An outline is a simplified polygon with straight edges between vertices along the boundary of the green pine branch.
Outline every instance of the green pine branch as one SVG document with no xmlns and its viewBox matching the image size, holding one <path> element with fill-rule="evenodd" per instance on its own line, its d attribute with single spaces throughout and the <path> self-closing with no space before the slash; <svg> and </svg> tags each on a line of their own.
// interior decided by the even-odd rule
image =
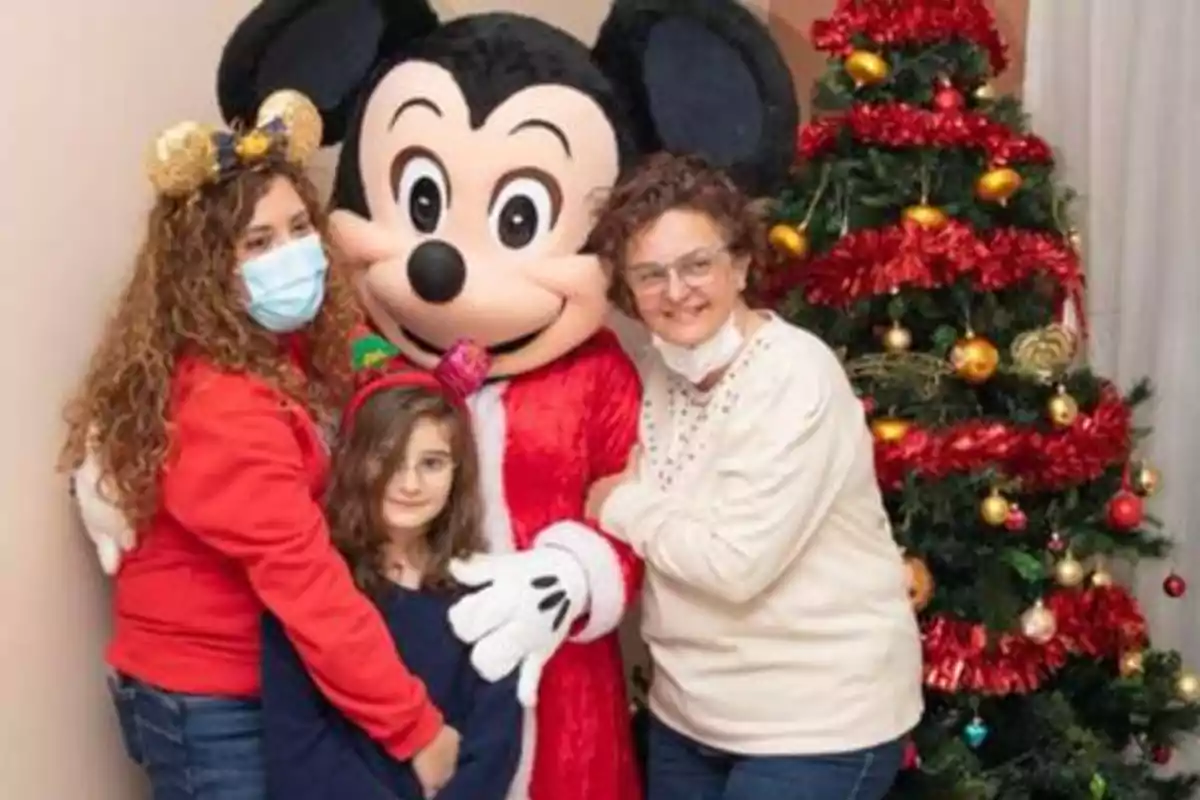
<svg viewBox="0 0 1200 800">
<path fill-rule="evenodd" d="M 934 430 L 979 419 L 1050 432 L 1046 406 L 1055 386 L 1014 371 L 1010 348 L 1019 335 L 1056 322 L 1063 293 L 1043 275 L 997 291 L 980 292 L 969 281 L 927 290 L 901 286 L 898 292 L 818 306 L 805 300 L 805 271 L 847 235 L 898 224 L 908 207 L 925 201 L 982 235 L 1007 227 L 1065 237 L 1073 228 L 1073 191 L 1061 183 L 1052 165 L 1014 164 L 1024 182 L 1005 205 L 978 199 L 974 184 L 989 164 L 980 148 L 886 147 L 860 142 L 842 127 L 829 151 L 796 167 L 791 185 L 773 205 L 775 221 L 804 228 L 810 253 L 777 277 L 794 283 L 777 304 L 786 318 L 821 335 L 851 363 L 880 354 L 886 329 L 899 323 L 911 333 L 911 350 L 935 361 L 945 358 L 968 324 L 1001 352 L 1000 370 L 978 387 L 949 376 L 858 371 L 853 374 L 856 391 L 873 401 L 876 416 L 895 416 Z M 1184 800 L 1198 785 L 1196 776 L 1165 777 L 1152 760 L 1200 725 L 1200 706 L 1180 700 L 1176 684 L 1183 665 L 1177 652 L 1147 649 L 1140 669 L 1123 676 L 1119 660 L 1075 657 L 1031 694 L 994 697 L 928 691 L 925 717 L 914 734 L 922 765 L 903 773 L 890 798 L 908 800 Z M 1003 475 L 1003 465 L 991 464 L 967 473 L 929 479 L 913 473 L 883 496 L 900 546 L 929 566 L 937 589 L 923 615 L 943 614 L 982 623 L 995 633 L 1018 631 L 1018 617 L 1032 602 L 1057 588 L 1056 566 L 1064 555 L 1048 547 L 1051 531 L 1062 532 L 1074 557 L 1086 563 L 1162 556 L 1170 546 L 1150 508 L 1136 531 L 1116 532 L 1107 522 L 1107 503 L 1124 485 L 1124 464 L 1111 464 L 1100 476 L 1052 491 L 1018 486 L 1009 490 L 1029 520 L 1023 531 L 988 526 L 980 517 L 979 503 L 998 481 L 1022 477 Z M 888 61 L 888 79 L 874 85 L 856 87 L 840 59 L 832 59 L 814 91 L 818 112 L 837 114 L 857 104 L 903 103 L 929 110 L 946 80 L 961 94 L 964 107 L 1020 134 L 1029 131 L 1029 119 L 1017 98 L 988 98 L 975 92 L 991 78 L 987 54 L 975 44 L 955 39 L 923 46 L 883 47 L 865 40 L 855 43 Z M 1099 400 L 1104 377 L 1078 365 L 1060 380 L 1085 413 Z M 977 715 L 987 727 L 987 738 L 975 748 L 964 739 L 964 729 Z M 1143 381 L 1128 391 L 1124 401 L 1134 410 L 1151 398 L 1150 386 Z M 1131 433 L 1136 448 L 1151 432 L 1137 426 Z"/>
</svg>

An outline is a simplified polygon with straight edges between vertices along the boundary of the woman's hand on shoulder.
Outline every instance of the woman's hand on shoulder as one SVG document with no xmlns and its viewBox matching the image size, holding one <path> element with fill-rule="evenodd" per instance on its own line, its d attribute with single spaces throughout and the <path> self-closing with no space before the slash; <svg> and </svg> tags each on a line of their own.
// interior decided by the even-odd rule
<svg viewBox="0 0 1200 800">
<path fill-rule="evenodd" d="M 459 732 L 449 725 L 444 725 L 431 743 L 414 755 L 411 764 L 426 798 L 432 798 L 450 781 L 457 769 L 461 739 Z"/>
</svg>

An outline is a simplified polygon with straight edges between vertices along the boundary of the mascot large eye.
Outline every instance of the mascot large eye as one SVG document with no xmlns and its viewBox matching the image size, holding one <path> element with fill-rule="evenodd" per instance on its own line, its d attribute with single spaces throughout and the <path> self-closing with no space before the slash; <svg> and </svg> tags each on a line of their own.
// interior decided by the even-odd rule
<svg viewBox="0 0 1200 800">
<path fill-rule="evenodd" d="M 431 234 L 436 231 L 449 201 L 449 189 L 447 177 L 440 163 L 430 153 L 414 150 L 397 160 L 393 173 L 398 174 L 395 180 L 397 202 L 402 212 L 407 214 L 416 230 L 424 234 Z"/>
<path fill-rule="evenodd" d="M 554 180 L 540 172 L 527 171 L 503 182 L 495 193 L 490 206 L 489 226 L 496 240 L 507 248 L 515 250 L 523 249 L 547 234 L 555 226 L 561 207 L 561 191 Z"/>
</svg>

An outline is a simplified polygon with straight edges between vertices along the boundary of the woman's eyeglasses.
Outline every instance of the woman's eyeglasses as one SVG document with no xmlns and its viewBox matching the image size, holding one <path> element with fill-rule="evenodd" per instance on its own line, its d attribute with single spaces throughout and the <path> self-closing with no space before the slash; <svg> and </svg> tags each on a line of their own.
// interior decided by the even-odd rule
<svg viewBox="0 0 1200 800">
<path fill-rule="evenodd" d="M 664 292 L 670 284 L 670 279 L 673 272 L 678 281 L 691 288 L 702 288 L 712 277 L 714 268 L 729 254 L 725 245 L 691 252 L 668 264 L 641 263 L 627 268 L 625 278 L 630 288 L 634 293 L 648 295 Z"/>
</svg>

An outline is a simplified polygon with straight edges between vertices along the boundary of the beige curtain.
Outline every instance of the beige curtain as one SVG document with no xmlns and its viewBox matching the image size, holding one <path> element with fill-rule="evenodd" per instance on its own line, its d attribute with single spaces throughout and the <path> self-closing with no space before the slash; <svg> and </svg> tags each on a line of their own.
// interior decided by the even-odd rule
<svg viewBox="0 0 1200 800">
<path fill-rule="evenodd" d="M 1200 4 L 1193 0 L 1031 0 L 1028 34 L 1025 97 L 1035 131 L 1057 146 L 1066 180 L 1082 194 L 1078 210 L 1085 238 L 1092 336 L 1090 355 L 1096 369 L 1126 387 L 1144 375 L 1155 383 L 1158 396 L 1143 412 L 1139 421 L 1156 429 L 1144 452 L 1164 473 L 1163 490 L 1149 505 L 1149 512 L 1161 518 L 1177 544 L 1172 561 L 1140 564 L 1133 581 L 1151 622 L 1156 644 L 1181 650 L 1188 662 L 1200 669 L 1200 402 L 1200 157 Z M 1166 597 L 1160 585 L 1172 567 L 1190 582 L 1192 589 L 1181 601 Z M 1193 742 L 1172 765 L 1200 769 L 1200 750 Z"/>
</svg>

